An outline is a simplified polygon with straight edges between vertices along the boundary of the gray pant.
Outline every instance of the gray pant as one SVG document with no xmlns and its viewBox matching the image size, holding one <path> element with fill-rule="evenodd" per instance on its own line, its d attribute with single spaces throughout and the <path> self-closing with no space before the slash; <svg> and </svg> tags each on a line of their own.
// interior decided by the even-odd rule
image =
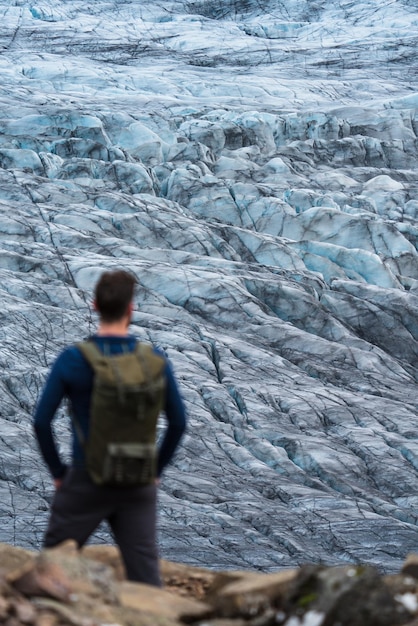
<svg viewBox="0 0 418 626">
<path fill-rule="evenodd" d="M 44 547 L 49 548 L 69 539 L 75 540 L 81 548 L 103 519 L 107 520 L 120 550 L 125 566 L 128 579 L 157 586 L 161 586 L 156 543 L 156 485 L 150 485 L 135 487 L 120 487 L 98 486 L 92 482 L 86 470 L 81 468 L 72 468 L 67 473 L 60 488 L 56 492 L 52 505 L 49 523 L 44 542 Z"/>
</svg>

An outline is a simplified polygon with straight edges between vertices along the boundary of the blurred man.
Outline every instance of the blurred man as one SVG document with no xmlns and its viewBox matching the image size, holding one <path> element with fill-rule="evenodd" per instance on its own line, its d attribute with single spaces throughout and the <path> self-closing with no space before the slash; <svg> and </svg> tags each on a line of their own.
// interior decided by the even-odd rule
<svg viewBox="0 0 418 626">
<path fill-rule="evenodd" d="M 125 270 L 103 273 L 95 287 L 94 307 L 100 317 L 97 332 L 86 342 L 68 347 L 58 357 L 53 365 L 35 411 L 34 426 L 42 455 L 53 477 L 56 489 L 44 543 L 44 547 L 51 547 L 72 538 L 81 548 L 102 520 L 107 520 L 123 558 L 129 580 L 161 586 L 156 543 L 156 488 L 161 473 L 172 457 L 185 430 L 186 422 L 185 410 L 170 364 L 161 352 L 137 341 L 128 331 L 132 315 L 136 278 Z M 51 425 L 60 404 L 65 397 L 69 400 L 72 414 L 72 462 L 68 468 L 60 458 Z M 167 425 L 161 444 L 157 451 L 155 440 L 156 420 L 161 407 L 165 413 Z M 116 391 L 103 395 L 109 391 L 106 376 L 115 378 Z M 110 440 L 100 449 L 99 443 L 105 436 Z M 135 440 L 144 435 L 146 443 Z M 152 449 L 156 450 L 154 464 Z"/>
</svg>

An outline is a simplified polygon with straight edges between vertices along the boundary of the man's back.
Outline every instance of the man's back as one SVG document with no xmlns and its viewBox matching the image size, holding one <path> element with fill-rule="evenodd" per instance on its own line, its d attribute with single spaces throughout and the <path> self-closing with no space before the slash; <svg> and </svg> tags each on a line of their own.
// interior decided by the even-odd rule
<svg viewBox="0 0 418 626">
<path fill-rule="evenodd" d="M 89 436 L 89 424 L 90 406 L 94 375 L 92 368 L 77 346 L 73 345 L 64 350 L 55 361 L 43 392 L 39 400 L 35 414 L 34 424 L 44 458 L 53 476 L 59 478 L 65 474 L 67 465 L 58 461 L 55 445 L 52 439 L 51 422 L 63 398 L 66 397 L 85 438 Z M 159 475 L 170 460 L 174 450 L 185 428 L 185 414 L 183 404 L 169 363 L 166 359 L 164 374 L 166 378 L 166 393 L 164 409 L 167 420 L 167 430 L 160 449 L 157 474 Z M 134 351 L 138 340 L 132 334 L 124 337 L 92 335 L 91 339 L 103 354 L 115 355 Z M 72 459 L 74 466 L 85 467 L 84 451 L 75 428 L 73 426 L 72 443 Z M 161 355 L 161 351 L 155 350 L 156 354 Z"/>
<path fill-rule="evenodd" d="M 93 414 L 92 401 L 95 397 L 93 390 L 98 375 L 78 346 L 71 346 L 60 354 L 53 366 L 36 408 L 34 426 L 42 454 L 54 479 L 56 489 L 44 543 L 45 547 L 52 547 L 68 539 L 74 539 L 81 548 L 102 521 L 107 520 L 122 554 L 129 579 L 155 585 L 160 585 L 156 536 L 156 480 L 144 484 L 128 486 L 96 484 L 87 468 L 84 448 L 88 449 Z M 138 344 L 135 338 L 127 333 L 132 316 L 136 278 L 128 272 L 117 270 L 103 273 L 95 287 L 94 309 L 99 313 L 98 332 L 89 339 L 101 353 L 115 356 L 133 352 Z M 168 423 L 158 451 L 157 477 L 171 459 L 185 429 L 185 411 L 169 362 L 160 352 L 154 351 L 163 367 L 165 393 L 158 407 L 162 406 Z M 52 429 L 52 424 L 61 401 L 65 398 L 70 402 L 73 415 L 73 434 L 72 457 L 69 468 L 60 457 Z M 113 409 L 108 417 L 116 423 L 120 417 L 118 408 Z"/>
</svg>

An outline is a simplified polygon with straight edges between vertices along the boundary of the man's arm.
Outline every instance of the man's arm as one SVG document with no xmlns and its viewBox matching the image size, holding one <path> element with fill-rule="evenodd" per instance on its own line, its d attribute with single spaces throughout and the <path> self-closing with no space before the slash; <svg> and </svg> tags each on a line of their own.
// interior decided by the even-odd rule
<svg viewBox="0 0 418 626">
<path fill-rule="evenodd" d="M 158 461 L 158 477 L 162 472 L 171 459 L 186 429 L 186 414 L 183 402 L 179 392 L 175 378 L 169 362 L 167 360 L 166 371 L 166 396 L 165 411 L 167 419 L 167 427 L 159 450 Z"/>
<path fill-rule="evenodd" d="M 63 477 L 67 468 L 62 462 L 59 456 L 51 425 L 57 410 L 65 394 L 65 386 L 61 374 L 61 366 L 62 354 L 56 361 L 53 366 L 37 404 L 34 419 L 34 428 L 36 437 L 44 460 L 48 466 L 53 477 L 57 481 Z"/>
</svg>

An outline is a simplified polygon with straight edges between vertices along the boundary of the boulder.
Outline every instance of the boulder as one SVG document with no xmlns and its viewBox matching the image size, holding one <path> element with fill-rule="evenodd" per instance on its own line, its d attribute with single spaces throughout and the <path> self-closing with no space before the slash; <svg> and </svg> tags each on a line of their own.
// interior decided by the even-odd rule
<svg viewBox="0 0 418 626">
<path fill-rule="evenodd" d="M 214 579 L 220 575 L 210 570 L 193 566 L 161 560 L 160 565 L 161 576 L 164 586 L 167 590 L 171 590 L 181 595 L 191 597 L 202 600 L 213 583 Z M 126 580 L 126 572 L 121 557 L 119 549 L 115 546 L 101 544 L 99 545 L 89 545 L 84 547 L 81 551 L 81 555 L 111 567 L 117 581 L 121 581 Z"/>
<path fill-rule="evenodd" d="M 89 559 L 96 561 L 112 568 L 115 579 L 119 581 L 126 580 L 126 573 L 119 549 L 115 546 L 102 544 L 98 545 L 90 545 L 86 546 L 81 549 L 81 555 Z"/>
<path fill-rule="evenodd" d="M 217 614 L 223 617 L 233 617 L 238 616 L 251 617 L 267 610 L 273 606 L 278 608 L 282 605 L 290 587 L 298 575 L 297 570 L 290 569 L 271 574 L 266 574 L 246 572 L 221 573 L 214 581 L 212 587 L 209 591 L 208 598 L 214 607 Z"/>
<path fill-rule="evenodd" d="M 118 599 L 121 606 L 127 608 L 136 610 L 156 616 L 166 617 L 173 620 L 186 621 L 190 621 L 205 618 L 214 612 L 210 605 L 191 599 L 185 598 L 166 590 L 143 584 L 125 581 L 119 584 L 118 589 Z"/>
<path fill-rule="evenodd" d="M 33 562 L 36 556 L 36 553 L 25 549 L 9 545 L 10 544 L 0 543 L 0 575 L 8 579 L 6 580 L 13 580 L 14 576 L 19 576 L 20 572 Z"/>
<path fill-rule="evenodd" d="M 251 571 L 214 571 L 166 561 L 161 562 L 162 576 L 167 588 L 162 588 L 126 581 L 118 549 L 112 546 L 90 546 L 79 550 L 75 542 L 69 541 L 54 548 L 35 553 L 0 544 L 0 624 L 8 626 L 179 626 L 190 624 L 197 626 L 272 626 L 276 624 L 290 625 L 345 626 L 418 626 L 418 579 L 414 577 L 416 557 L 410 555 L 400 573 L 383 576 L 374 567 L 358 565 L 332 567 L 310 565 L 269 574 Z"/>
<path fill-rule="evenodd" d="M 286 613 L 300 617 L 308 613 L 314 613 L 322 616 L 320 626 L 354 626 L 393 626 L 404 624 L 411 619 L 411 614 L 402 602 L 400 602 L 390 593 L 390 589 L 375 568 L 368 566 L 347 565 L 336 567 L 314 566 L 305 566 L 300 569 L 283 607 Z"/>
<path fill-rule="evenodd" d="M 414 578 L 418 579 L 418 554 L 411 553 L 407 557 L 402 567 L 401 573 L 410 576 Z"/>
<path fill-rule="evenodd" d="M 161 575 L 164 587 L 168 590 L 172 591 L 183 596 L 194 598 L 200 600 L 204 600 L 215 579 L 218 575 L 216 572 L 203 568 L 172 562 L 171 561 L 161 560 L 160 565 Z"/>
<path fill-rule="evenodd" d="M 114 602 L 116 596 L 114 575 L 112 568 L 102 563 L 87 558 L 79 554 L 76 542 L 68 541 L 54 548 L 42 551 L 22 573 L 19 577 L 15 577 L 13 584 L 15 589 L 27 596 L 45 596 L 69 603 L 72 597 L 83 595 L 95 598 L 102 597 L 108 602 Z"/>
</svg>

